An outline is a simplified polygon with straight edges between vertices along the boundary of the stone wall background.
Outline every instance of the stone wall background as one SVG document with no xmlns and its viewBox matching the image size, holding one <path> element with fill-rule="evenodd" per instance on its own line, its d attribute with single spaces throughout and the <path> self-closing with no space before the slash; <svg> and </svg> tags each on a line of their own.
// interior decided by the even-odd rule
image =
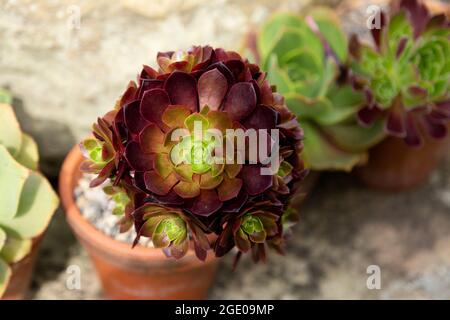
<svg viewBox="0 0 450 320">
<path fill-rule="evenodd" d="M 119 95 L 124 91 L 129 80 L 135 79 L 143 64 L 153 64 L 157 52 L 187 48 L 194 44 L 205 44 L 239 50 L 243 36 L 249 27 L 263 21 L 272 10 L 279 9 L 298 11 L 310 2 L 309 0 L 250 1 L 240 0 L 80 0 L 0 0 L 0 86 L 9 88 L 16 98 L 15 106 L 25 130 L 37 137 L 43 159 L 42 167 L 45 173 L 56 177 L 60 161 L 71 147 L 89 133 L 91 124 L 98 116 L 111 109 Z"/>
<path fill-rule="evenodd" d="M 240 0 L 40 0 L 0 0 L 0 86 L 9 88 L 15 96 L 14 106 L 24 128 L 38 140 L 42 159 L 41 164 L 44 173 L 56 179 L 60 164 L 68 150 L 88 133 L 95 118 L 110 109 L 130 79 L 134 79 L 142 64 L 152 64 L 157 51 L 188 47 L 193 44 L 207 44 L 239 50 L 243 36 L 249 28 L 256 26 L 273 11 L 279 9 L 299 11 L 312 3 L 323 3 L 333 6 L 342 14 L 348 31 L 367 32 L 364 28 L 356 28 L 363 18 L 367 4 L 385 2 L 381 0 L 346 1 L 347 6 L 337 7 L 339 0 L 260 0 L 256 1 Z M 216 284 L 211 292 L 211 298 L 433 298 L 450 299 L 450 159 L 448 159 L 423 187 L 400 195 L 385 195 L 361 188 L 350 176 L 338 174 L 325 175 L 302 210 L 303 219 L 296 230 L 285 257 L 279 258 L 273 255 L 267 264 L 254 266 L 245 258 L 236 273 L 231 272 L 231 256 L 224 259 Z M 40 299 L 86 299 L 101 298 L 100 286 L 90 261 L 71 233 L 60 210 L 55 217 L 43 243 L 30 297 Z M 382 269 L 382 290 L 368 290 L 366 286 L 366 267 L 377 263 Z M 82 291 L 66 290 L 67 267 L 74 264 L 82 268 Z"/>
</svg>

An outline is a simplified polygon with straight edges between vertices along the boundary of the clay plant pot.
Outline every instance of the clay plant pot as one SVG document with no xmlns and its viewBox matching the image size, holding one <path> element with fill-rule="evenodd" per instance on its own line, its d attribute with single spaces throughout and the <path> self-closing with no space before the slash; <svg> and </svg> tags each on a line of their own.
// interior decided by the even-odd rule
<svg viewBox="0 0 450 320">
<path fill-rule="evenodd" d="M 6 290 L 1 298 L 3 300 L 20 300 L 25 299 L 30 285 L 35 264 L 37 258 L 40 245 L 43 235 L 41 235 L 33 239 L 32 249 L 28 255 L 18 262 L 11 265 L 12 274 L 7 286 Z"/>
<path fill-rule="evenodd" d="M 167 258 L 160 249 L 137 246 L 132 249 L 130 244 L 117 241 L 102 233 L 83 217 L 75 203 L 73 192 L 81 175 L 79 167 L 83 159 L 77 146 L 71 150 L 64 163 L 60 175 L 59 188 L 61 200 L 66 212 L 66 218 L 78 239 L 90 255 L 102 284 L 105 296 L 110 299 L 205 299 L 215 277 L 218 264 L 218 260 L 209 254 L 205 262 L 197 259 L 193 250 L 189 250 L 185 257 L 179 260 Z"/>
<path fill-rule="evenodd" d="M 388 137 L 369 151 L 369 162 L 364 166 L 355 169 L 356 176 L 367 186 L 381 190 L 397 192 L 412 188 L 424 182 L 446 154 L 448 154 L 450 145 L 450 135 L 442 140 L 435 140 L 427 137 L 423 146 L 419 148 L 408 147 L 402 139 L 393 137 Z"/>
</svg>

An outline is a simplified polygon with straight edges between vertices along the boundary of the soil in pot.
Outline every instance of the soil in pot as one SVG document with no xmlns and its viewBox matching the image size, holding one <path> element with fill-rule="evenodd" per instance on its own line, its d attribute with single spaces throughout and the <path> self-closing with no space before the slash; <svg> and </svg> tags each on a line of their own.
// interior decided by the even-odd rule
<svg viewBox="0 0 450 320">
<path fill-rule="evenodd" d="M 38 254 L 40 244 L 43 236 L 39 236 L 33 240 L 33 245 L 30 253 L 24 258 L 18 262 L 11 265 L 12 274 L 6 290 L 1 298 L 3 300 L 20 300 L 25 299 L 30 285 L 35 264 Z"/>
<path fill-rule="evenodd" d="M 79 166 L 83 159 L 78 147 L 75 147 L 65 160 L 60 176 L 60 193 L 66 212 L 67 220 L 80 242 L 88 252 L 94 264 L 102 284 L 105 296 L 111 299 L 205 299 L 214 279 L 218 264 L 218 260 L 211 255 L 203 262 L 197 259 L 192 249 L 180 260 L 168 259 L 160 249 L 151 248 L 151 243 L 141 243 L 132 250 L 130 242 L 135 238 L 133 232 L 120 235 L 115 227 L 114 217 L 111 212 L 111 206 L 101 198 L 100 194 L 87 196 L 89 191 L 83 187 L 84 181 L 79 170 Z M 78 196 L 78 204 L 85 201 L 82 215 L 76 200 Z M 86 197 L 91 199 L 79 200 Z"/>
<path fill-rule="evenodd" d="M 403 191 L 414 187 L 424 182 L 433 170 L 445 156 L 449 153 L 450 141 L 450 136 L 442 140 L 435 140 L 425 136 L 425 142 L 422 147 L 416 148 L 407 146 L 403 139 L 392 137 L 386 139 L 370 150 L 369 157 L 369 161 L 365 166 L 354 169 L 356 176 L 367 186 L 378 189 L 388 191 Z"/>
</svg>

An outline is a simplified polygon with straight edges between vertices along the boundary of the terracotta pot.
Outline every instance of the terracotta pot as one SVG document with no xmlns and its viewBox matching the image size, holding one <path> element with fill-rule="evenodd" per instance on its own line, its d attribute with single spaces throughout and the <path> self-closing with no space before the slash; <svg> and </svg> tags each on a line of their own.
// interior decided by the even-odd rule
<svg viewBox="0 0 450 320">
<path fill-rule="evenodd" d="M 59 187 L 61 200 L 66 212 L 67 221 L 77 237 L 89 254 L 94 264 L 101 281 L 106 297 L 112 299 L 205 299 L 214 279 L 219 261 L 209 254 L 205 262 L 200 261 L 195 257 L 195 253 L 191 250 L 181 260 L 168 259 L 160 249 L 138 246 L 132 249 L 130 245 L 113 239 L 99 231 L 82 216 L 74 201 L 73 191 L 81 174 L 79 167 L 83 157 L 77 146 L 68 155 L 63 165 L 60 175 Z"/>
<path fill-rule="evenodd" d="M 388 191 L 402 191 L 416 186 L 425 181 L 432 171 L 449 151 L 450 143 L 450 135 L 442 140 L 435 140 L 427 137 L 424 144 L 421 148 L 415 148 L 407 146 L 402 139 L 391 137 L 384 140 L 369 151 L 369 161 L 365 166 L 355 169 L 356 176 L 367 186 Z"/>
<path fill-rule="evenodd" d="M 311 193 L 318 182 L 321 174 L 319 171 L 310 171 L 303 181 L 300 184 L 298 189 L 294 195 L 291 201 L 291 206 L 294 208 L 299 209 L 303 204 Z"/>
<path fill-rule="evenodd" d="M 33 240 L 32 248 L 29 254 L 24 258 L 15 264 L 11 265 L 12 274 L 6 290 L 1 298 L 3 300 L 21 300 L 25 298 L 27 294 L 31 281 L 33 271 L 38 254 L 40 244 L 43 236 L 39 236 Z"/>
</svg>

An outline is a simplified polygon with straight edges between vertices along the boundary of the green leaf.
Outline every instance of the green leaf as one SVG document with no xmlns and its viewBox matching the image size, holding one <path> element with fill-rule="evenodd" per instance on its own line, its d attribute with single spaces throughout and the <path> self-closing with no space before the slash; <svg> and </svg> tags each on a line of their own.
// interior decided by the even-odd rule
<svg viewBox="0 0 450 320">
<path fill-rule="evenodd" d="M 324 99 L 330 86 L 335 80 L 338 72 L 337 65 L 330 59 L 326 59 L 322 64 L 322 69 L 312 74 L 306 74 L 306 79 L 303 81 L 295 81 L 293 90 L 288 91 L 288 92 L 296 93 L 306 99 L 314 101 Z M 294 73 L 289 68 L 289 72 Z M 297 70 L 296 72 L 301 72 L 301 70 Z"/>
<path fill-rule="evenodd" d="M 396 52 L 398 44 L 400 39 L 404 37 L 411 38 L 413 37 L 413 29 L 411 24 L 404 11 L 402 11 L 393 16 L 390 20 L 387 32 L 387 37 L 388 43 L 387 43 L 390 53 L 394 56 Z"/>
<path fill-rule="evenodd" d="M 8 285 L 9 280 L 11 276 L 11 270 L 9 266 L 6 262 L 1 259 L 0 260 L 0 298 L 2 297 Z"/>
<path fill-rule="evenodd" d="M 8 91 L 4 89 L 0 88 L 0 104 L 5 104 L 12 105 L 12 97 Z"/>
<path fill-rule="evenodd" d="M 100 147 L 101 149 L 101 144 L 97 139 L 91 138 L 86 138 L 82 143 L 83 147 L 89 152 Z"/>
<path fill-rule="evenodd" d="M 258 41 L 258 50 L 265 61 L 270 54 L 276 42 L 282 35 L 282 30 L 286 28 L 297 29 L 303 28 L 307 25 L 296 15 L 288 13 L 279 13 L 272 16 L 263 26 L 259 34 Z"/>
<path fill-rule="evenodd" d="M 384 130 L 384 120 L 379 120 L 369 127 L 368 128 L 362 127 L 355 123 L 351 124 L 344 124 L 326 127 L 323 128 L 324 132 L 329 135 L 340 148 L 346 151 L 355 153 L 364 152 L 380 142 L 387 136 Z"/>
<path fill-rule="evenodd" d="M 427 39 L 431 39 L 437 37 L 447 38 L 450 37 L 450 28 L 440 27 L 434 27 L 436 28 L 431 28 L 425 31 L 422 35 L 423 38 Z"/>
<path fill-rule="evenodd" d="M 347 85 L 341 86 L 333 85 L 327 95 L 328 98 L 332 106 L 333 107 L 325 110 L 317 119 L 318 123 L 325 126 L 332 125 L 339 123 L 345 120 L 353 117 L 361 106 L 364 101 L 364 97 L 362 93 L 355 91 L 351 85 Z"/>
<path fill-rule="evenodd" d="M 285 95 L 285 99 L 286 103 L 290 110 L 300 118 L 300 120 L 311 119 L 318 120 L 321 115 L 332 110 L 332 106 L 329 100 L 324 97 L 315 99 L 311 99 L 300 95 L 295 93 L 289 93 Z"/>
<path fill-rule="evenodd" d="M 0 257 L 4 259 L 8 263 L 12 264 L 17 262 L 21 260 L 30 253 L 32 246 L 32 241 L 29 239 L 22 239 L 9 236 L 6 241 L 4 246 L 0 252 Z"/>
<path fill-rule="evenodd" d="M 339 21 L 335 14 L 329 9 L 325 8 L 315 8 L 310 14 L 319 27 L 320 32 L 324 37 L 329 44 L 331 48 L 338 58 L 340 62 L 344 63 L 347 58 L 347 53 L 348 43 L 346 35 L 343 31 Z"/>
<path fill-rule="evenodd" d="M 329 140 L 315 126 L 308 122 L 304 122 L 300 121 L 300 122 L 305 134 L 304 147 L 302 154 L 306 167 L 315 170 L 336 170 L 351 171 L 354 166 L 363 163 L 367 160 L 367 153 L 351 153 L 343 151 L 335 145 Z"/>
<path fill-rule="evenodd" d="M 37 144 L 32 137 L 26 134 L 23 134 L 22 143 L 21 148 L 19 152 L 14 158 L 21 164 L 31 170 L 37 170 L 38 168 L 39 157 Z"/>
<path fill-rule="evenodd" d="M 290 174 L 292 171 L 293 167 L 289 162 L 285 161 L 284 161 L 282 162 L 281 163 L 279 169 L 277 173 L 277 175 L 283 178 Z"/>
<path fill-rule="evenodd" d="M 291 79 L 286 71 L 282 69 L 278 66 L 277 57 L 276 55 L 272 55 L 270 61 L 269 69 L 268 74 L 268 79 L 271 84 L 276 85 L 276 89 L 280 94 L 284 95 L 295 90 L 295 85 Z"/>
<path fill-rule="evenodd" d="M 360 91 L 356 91 L 351 85 L 348 84 L 340 86 L 334 84 L 330 89 L 327 95 L 333 105 L 333 107 L 341 109 L 342 108 L 347 108 L 350 106 L 361 106 L 365 100 L 364 95 Z"/>
<path fill-rule="evenodd" d="M 262 53 L 262 65 L 264 69 L 266 69 L 271 55 L 276 55 L 281 62 L 285 59 L 285 56 L 290 54 L 290 52 L 299 48 L 306 47 L 315 55 L 319 57 L 323 57 L 323 48 L 319 38 L 315 35 L 311 29 L 305 25 L 301 28 L 292 28 L 288 27 L 279 29 L 276 37 L 273 41 L 273 47 L 265 53 Z"/>
<path fill-rule="evenodd" d="M 4 145 L 13 156 L 17 154 L 21 148 L 22 140 L 22 134 L 21 129 L 13 110 L 10 104 L 0 103 L 0 117 L 1 121 L 0 130 L 0 145 Z"/>
<path fill-rule="evenodd" d="M 10 219 L 14 217 L 18 210 L 20 197 L 25 183 L 29 175 L 29 170 L 21 165 L 14 159 L 3 145 L 0 145 L 0 200 L 1 206 L 0 215 L 0 219 Z"/>
<path fill-rule="evenodd" d="M 6 238 L 7 236 L 4 230 L 0 228 L 0 251 L 1 251 L 6 241 Z"/>
<path fill-rule="evenodd" d="M 282 61 L 285 55 L 291 51 L 296 49 L 302 42 L 302 36 L 301 32 L 297 29 L 288 28 L 284 28 L 279 30 L 280 34 L 281 34 L 274 45 L 271 51 L 267 53 L 268 54 L 263 56 L 266 57 L 273 55 L 277 56 L 280 61 Z"/>
<path fill-rule="evenodd" d="M 317 74 L 322 74 L 324 69 L 323 62 L 323 57 L 316 55 L 308 48 L 296 48 L 285 55 L 280 62 L 281 67 L 288 70 L 288 74 L 293 81 L 303 81 L 308 80 L 312 77 L 318 78 Z"/>
<path fill-rule="evenodd" d="M 378 53 L 370 47 L 362 44 L 361 49 L 361 62 L 353 61 L 352 69 L 357 73 L 370 77 L 377 73 L 382 68 L 381 63 L 382 59 Z"/>
<path fill-rule="evenodd" d="M 336 79 L 338 72 L 338 67 L 336 64 L 331 58 L 327 58 L 324 62 L 324 71 L 321 75 L 320 83 L 321 85 L 318 89 L 317 96 L 321 97 L 326 95 L 330 87 L 336 80 Z"/>
<path fill-rule="evenodd" d="M 40 174 L 36 172 L 31 172 L 25 183 L 20 199 L 20 203 L 16 215 L 12 218 L 0 217 L 0 224 L 7 232 L 16 237 L 23 238 L 32 238 L 41 234 L 47 227 L 53 214 L 57 209 L 59 202 L 58 198 L 47 180 Z"/>
<path fill-rule="evenodd" d="M 157 226 L 152 236 L 152 241 L 155 247 L 158 248 L 165 248 L 169 246 L 170 246 L 171 242 L 166 232 L 165 233 L 167 223 L 171 223 L 167 221 L 169 220 L 162 220 Z"/>
<path fill-rule="evenodd" d="M 195 113 L 196 114 L 192 114 L 185 119 L 184 123 L 186 128 L 192 133 L 194 133 L 195 125 L 197 125 L 199 129 L 203 130 L 202 131 L 198 133 L 204 133 L 209 127 L 209 123 L 208 119 L 201 114 Z"/>
</svg>

